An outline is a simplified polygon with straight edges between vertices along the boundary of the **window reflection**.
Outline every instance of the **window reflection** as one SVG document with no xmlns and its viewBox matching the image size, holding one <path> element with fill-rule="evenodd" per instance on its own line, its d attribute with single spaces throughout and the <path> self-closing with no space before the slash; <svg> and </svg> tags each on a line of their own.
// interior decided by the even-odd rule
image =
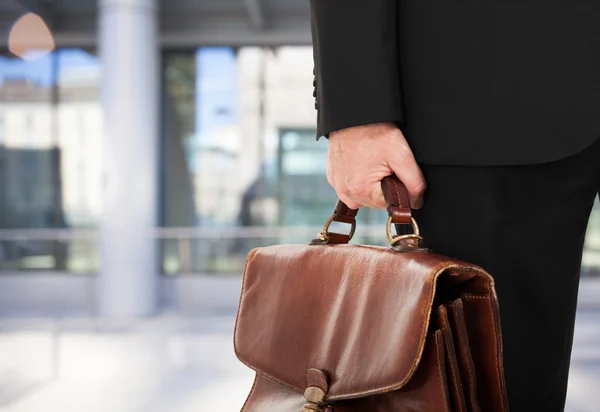
<svg viewBox="0 0 600 412">
<path fill-rule="evenodd" d="M 165 175 L 163 179 L 166 194 L 161 223 L 166 226 L 195 225 L 201 228 L 235 228 L 320 226 L 331 213 L 337 199 L 325 176 L 326 140 L 315 141 L 315 114 L 310 88 L 312 84 L 312 50 L 307 47 L 282 47 L 274 50 L 252 47 L 237 49 L 223 48 L 204 48 L 188 52 L 166 53 L 164 60 L 165 86 L 164 131 Z M 250 248 L 279 242 L 307 242 L 307 232 L 288 230 L 269 238 L 242 235 L 238 238 L 206 239 L 190 242 L 194 272 L 229 271 L 240 272 L 244 256 Z M 168 240 L 164 248 L 166 273 L 177 269 L 176 260 L 181 248 Z M 364 210 L 360 215 L 361 221 L 384 223 L 384 212 Z M 179 164 L 185 158 L 185 169 Z"/>
<path fill-rule="evenodd" d="M 100 65 L 95 55 L 80 49 L 63 49 L 37 59 L 24 60 L 8 55 L 0 55 L 0 229 L 55 229 L 96 227 L 100 212 L 101 135 L 102 131 L 100 104 L 98 100 Z M 0 249 L 2 269 L 53 269 L 88 272 L 95 268 L 95 248 L 78 241 L 38 240 L 3 240 Z"/>
</svg>

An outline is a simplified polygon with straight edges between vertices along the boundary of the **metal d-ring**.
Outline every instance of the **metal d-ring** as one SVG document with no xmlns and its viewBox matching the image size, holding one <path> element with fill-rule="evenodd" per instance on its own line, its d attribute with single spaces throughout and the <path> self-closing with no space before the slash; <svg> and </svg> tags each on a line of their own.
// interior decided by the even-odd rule
<svg viewBox="0 0 600 412">
<path fill-rule="evenodd" d="M 332 222 L 335 221 L 335 215 L 333 215 L 328 218 L 321 232 L 317 235 L 319 240 L 324 241 L 328 241 L 329 239 L 329 228 Z M 348 241 L 350 241 L 354 235 L 356 228 L 356 221 L 351 222 L 351 228 Z"/>
<path fill-rule="evenodd" d="M 411 225 L 413 230 L 412 234 L 392 236 L 391 229 L 392 221 L 392 217 L 389 215 L 386 224 L 386 233 L 388 240 L 392 246 L 396 245 L 398 242 L 404 239 L 418 239 L 420 243 L 424 240 L 420 235 L 419 228 L 415 219 L 411 216 Z"/>
</svg>

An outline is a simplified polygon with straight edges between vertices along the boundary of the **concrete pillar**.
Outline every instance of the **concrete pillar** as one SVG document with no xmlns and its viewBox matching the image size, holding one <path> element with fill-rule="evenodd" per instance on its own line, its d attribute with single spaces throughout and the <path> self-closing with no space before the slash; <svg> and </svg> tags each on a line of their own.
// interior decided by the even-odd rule
<svg viewBox="0 0 600 412">
<path fill-rule="evenodd" d="M 152 314 L 156 309 L 157 301 L 156 287 L 158 267 L 157 250 L 153 232 L 157 222 L 158 208 L 157 188 L 158 182 L 158 156 L 160 62 L 156 0 L 99 0 L 99 54 L 103 66 L 101 96 L 104 115 L 104 186 L 103 215 L 101 223 L 101 271 L 98 281 L 98 313 L 103 316 L 136 316 Z"/>
</svg>

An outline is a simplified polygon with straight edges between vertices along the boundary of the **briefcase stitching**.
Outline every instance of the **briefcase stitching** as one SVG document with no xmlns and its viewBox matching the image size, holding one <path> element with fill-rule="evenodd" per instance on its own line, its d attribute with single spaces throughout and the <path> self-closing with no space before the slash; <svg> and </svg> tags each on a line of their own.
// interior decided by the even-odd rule
<svg viewBox="0 0 600 412">
<path fill-rule="evenodd" d="M 478 299 L 490 299 L 490 296 L 488 295 L 479 295 L 465 294 L 461 294 L 461 296 L 465 298 Z"/>
</svg>

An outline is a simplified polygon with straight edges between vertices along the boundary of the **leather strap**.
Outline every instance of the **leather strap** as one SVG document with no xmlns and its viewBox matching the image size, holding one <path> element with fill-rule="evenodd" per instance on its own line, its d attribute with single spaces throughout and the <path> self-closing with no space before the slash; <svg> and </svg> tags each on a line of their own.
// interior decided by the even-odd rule
<svg viewBox="0 0 600 412">
<path fill-rule="evenodd" d="M 391 224 L 411 224 L 411 211 L 410 202 L 407 190 L 403 183 L 393 174 L 384 178 L 381 182 L 382 189 L 388 214 L 391 218 Z M 338 200 L 333 214 L 331 218 L 333 222 L 340 222 L 355 225 L 358 209 L 351 209 L 342 201 Z M 350 236 L 336 233 L 328 233 L 328 239 L 314 239 L 310 244 L 339 244 L 348 243 Z"/>
<path fill-rule="evenodd" d="M 333 221 L 351 224 L 355 223 L 358 210 L 350 209 L 345 203 L 340 200 L 338 200 L 335 207 L 333 215 Z"/>
<path fill-rule="evenodd" d="M 411 210 L 410 201 L 407 189 L 401 181 L 394 175 L 385 177 L 382 181 L 382 189 L 388 214 L 392 219 L 391 223 L 398 224 L 411 224 Z"/>
</svg>

